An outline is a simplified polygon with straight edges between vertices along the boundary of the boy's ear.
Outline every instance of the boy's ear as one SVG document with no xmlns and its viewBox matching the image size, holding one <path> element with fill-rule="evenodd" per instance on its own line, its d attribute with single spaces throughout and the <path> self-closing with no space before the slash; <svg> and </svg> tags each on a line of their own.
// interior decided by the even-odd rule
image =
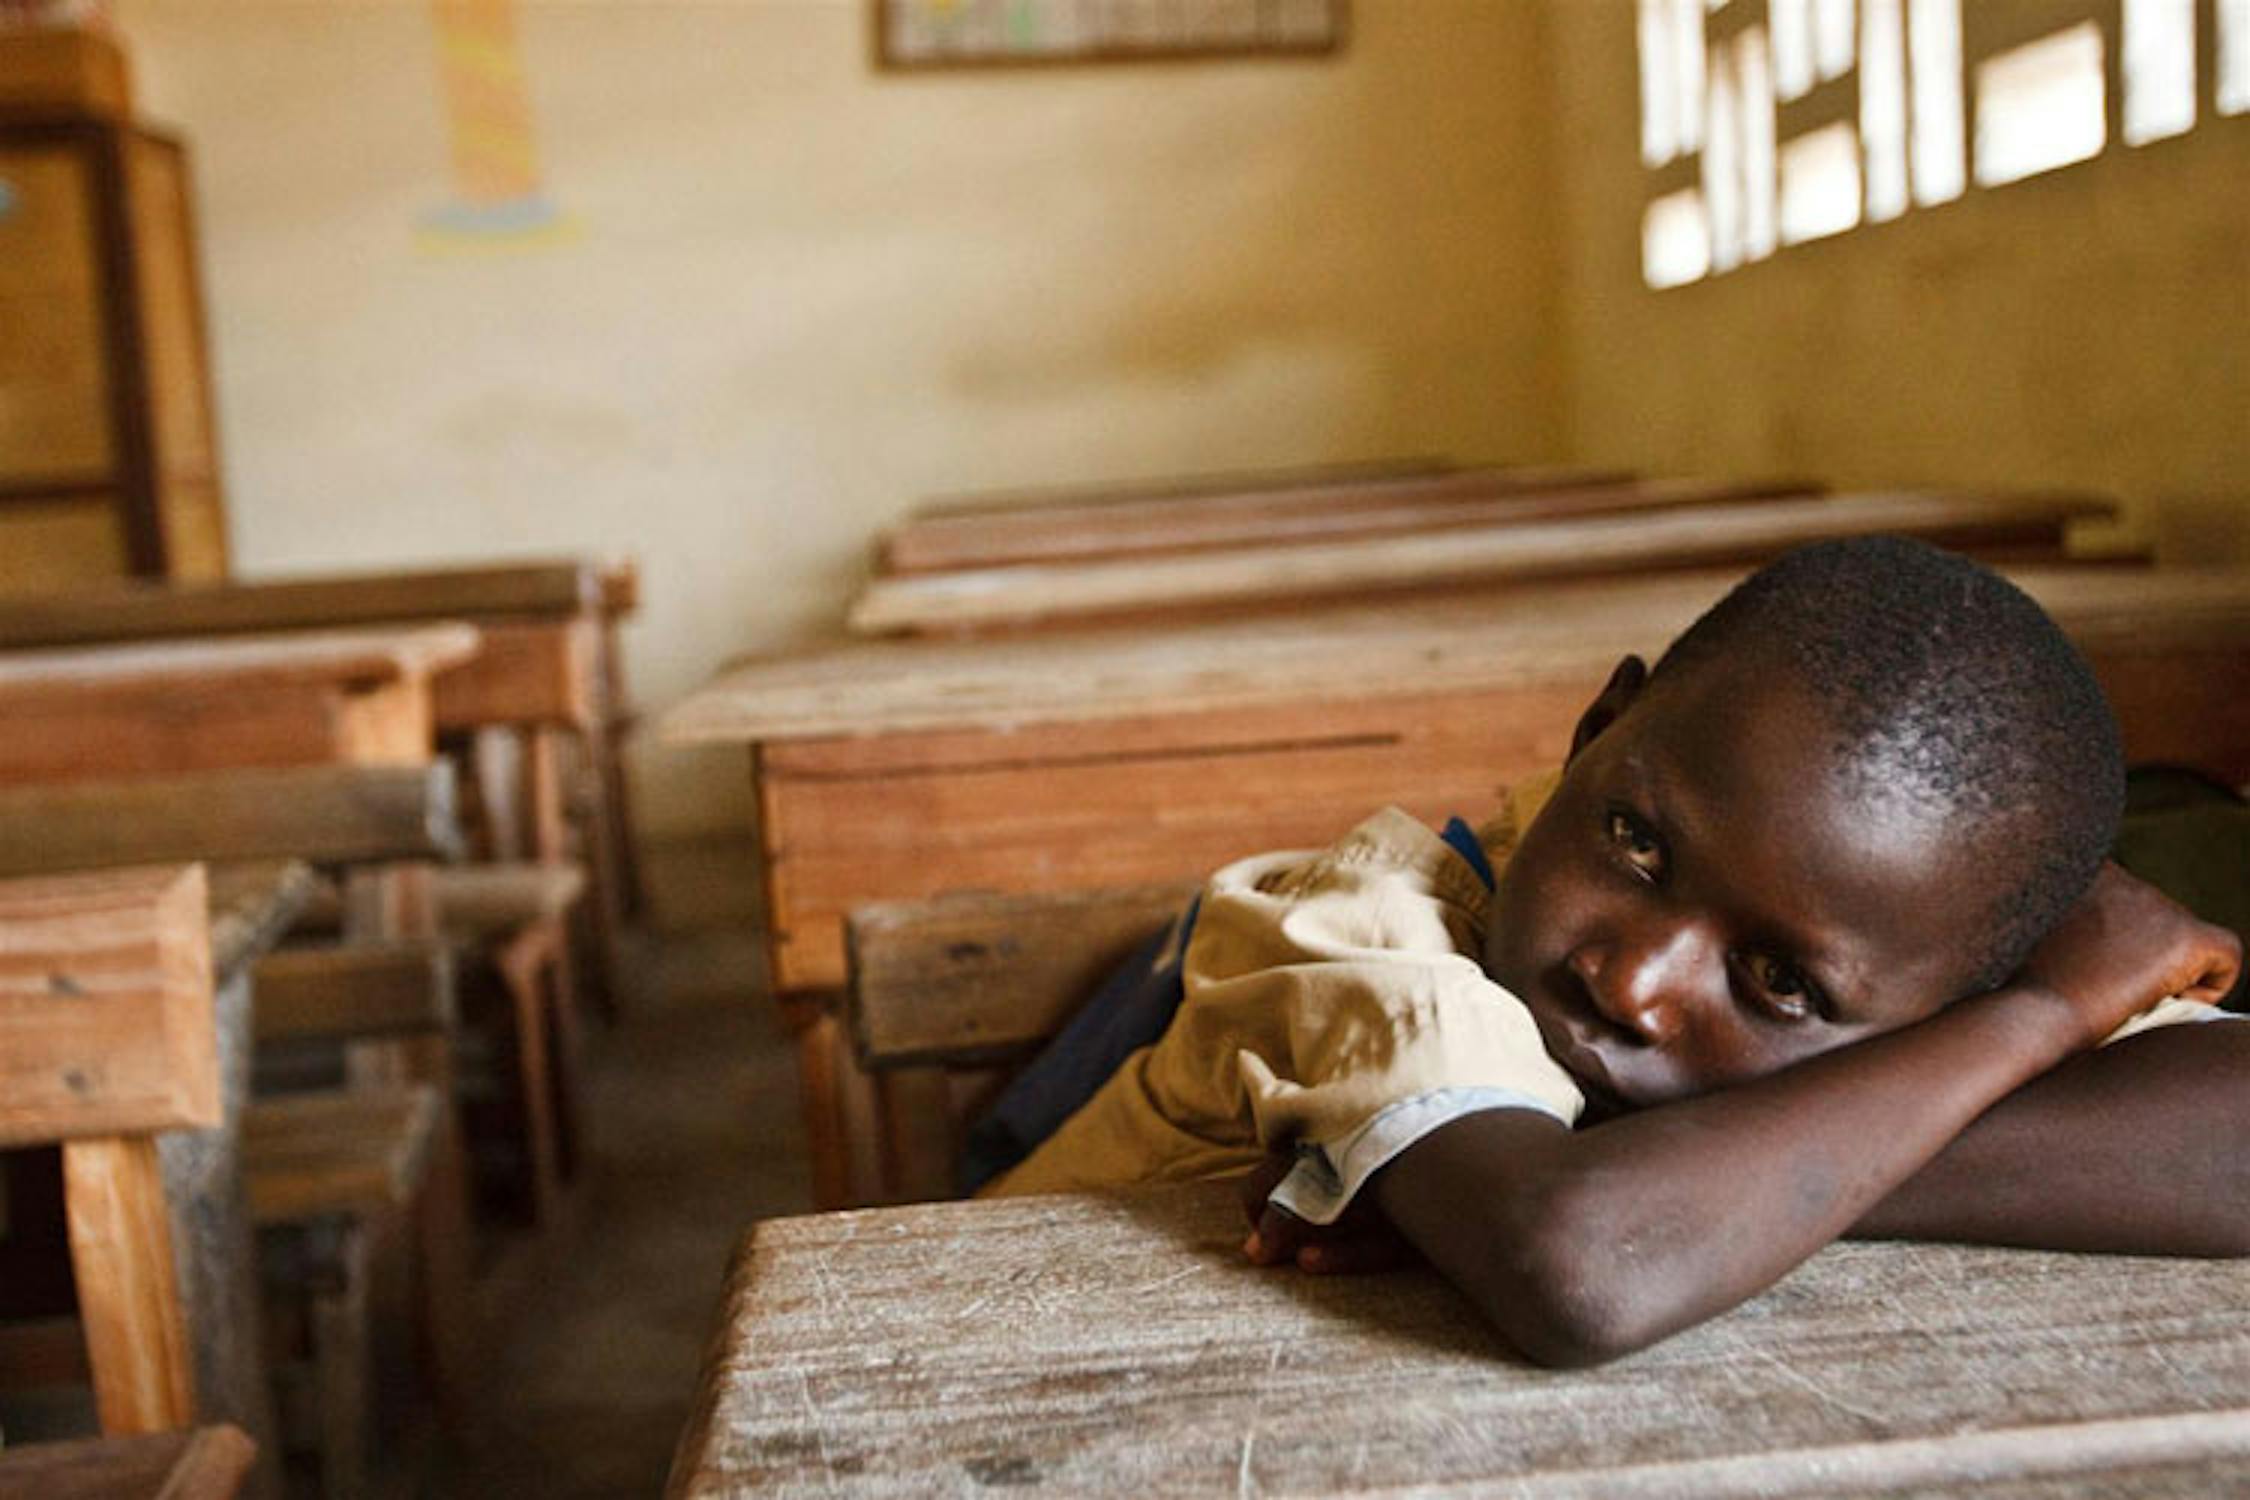
<svg viewBox="0 0 2250 1500">
<path fill-rule="evenodd" d="M 1648 675 L 1645 663 L 1636 655 L 1627 655 L 1620 662 L 1597 697 L 1583 712 L 1575 728 L 1568 758 L 1573 760 L 1635 700 L 1645 685 Z"/>
</svg>

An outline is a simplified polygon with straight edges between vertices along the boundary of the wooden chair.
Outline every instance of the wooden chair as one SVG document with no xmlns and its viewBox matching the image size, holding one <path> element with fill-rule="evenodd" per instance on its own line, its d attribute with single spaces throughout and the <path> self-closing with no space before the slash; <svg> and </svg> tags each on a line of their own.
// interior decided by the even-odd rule
<svg viewBox="0 0 2250 1500">
<path fill-rule="evenodd" d="M 874 904 L 854 908 L 847 922 L 848 984 L 845 1005 L 853 1058 L 872 1082 L 866 1123 L 853 1134 L 879 1142 L 875 1178 L 888 1199 L 903 1201 L 951 1196 L 965 1128 L 1021 1063 L 1059 1030 L 1115 966 L 1183 909 L 1200 887 L 1192 882 L 1111 890 L 1030 895 L 958 894 L 928 901 Z"/>
</svg>

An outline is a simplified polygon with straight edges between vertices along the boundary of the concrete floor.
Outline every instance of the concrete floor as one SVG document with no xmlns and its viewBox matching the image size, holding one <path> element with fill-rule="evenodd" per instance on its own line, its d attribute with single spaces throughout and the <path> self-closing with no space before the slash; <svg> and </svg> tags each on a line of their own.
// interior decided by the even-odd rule
<svg viewBox="0 0 2250 1500">
<path fill-rule="evenodd" d="M 658 882 L 659 929 L 631 941 L 620 1021 L 588 1027 L 588 1092 L 594 1132 L 583 1214 L 570 1239 L 512 1303 L 458 1455 L 441 1466 L 434 1494 L 464 1500 L 587 1500 L 658 1495 L 685 1416 L 732 1246 L 758 1218 L 809 1211 L 810 1192 L 792 1055 L 771 1014 L 750 990 L 756 950 L 747 913 L 703 905 L 694 893 L 748 889 L 707 867 L 686 876 L 690 895 L 669 900 Z"/>
</svg>

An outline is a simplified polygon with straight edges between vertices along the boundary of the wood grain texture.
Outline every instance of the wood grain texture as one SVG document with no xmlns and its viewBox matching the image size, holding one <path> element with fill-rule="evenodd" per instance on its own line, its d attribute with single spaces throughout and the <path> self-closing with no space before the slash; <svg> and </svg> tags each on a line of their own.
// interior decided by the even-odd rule
<svg viewBox="0 0 2250 1500">
<path fill-rule="evenodd" d="M 233 1500 L 240 1492 L 257 1450 L 240 1428 L 222 1425 L 185 1432 L 33 1444 L 0 1451 L 0 1500 Z"/>
<path fill-rule="evenodd" d="M 1321 701 L 1343 693 L 1373 697 L 1509 689 L 1601 677 L 1625 652 L 1657 653 L 1747 571 L 1725 569 L 1543 584 L 1503 595 L 1313 609 L 1284 617 L 976 641 L 822 642 L 743 660 L 662 716 L 660 737 L 676 744 L 775 742 L 933 730 L 990 730 Z M 2154 650 L 2250 645 L 2250 574 L 2220 569 L 2005 568 L 2082 644 Z"/>
<path fill-rule="evenodd" d="M 124 583 L 0 602 L 0 645 L 22 648 L 289 631 L 331 631 L 350 626 L 422 621 L 474 621 L 506 617 L 574 617 L 599 609 L 603 585 L 594 565 L 569 559 L 482 567 L 272 578 L 263 580 L 175 586 Z"/>
<path fill-rule="evenodd" d="M 144 1133 L 218 1123 L 222 1112 L 212 1009 L 212 978 L 206 882 L 201 867 L 165 867 L 0 882 L 0 1102 L 0 1144 L 27 1144 Z"/>
<path fill-rule="evenodd" d="M 1637 1356 L 1588 1372 L 1528 1368 L 1484 1330 L 1465 1301 L 1429 1273 L 1323 1279 L 1247 1266 L 1238 1250 L 1244 1227 L 1230 1187 L 1202 1186 L 1111 1198 L 1026 1198 L 768 1221 L 740 1251 L 670 1482 L 677 1500 L 799 1489 L 833 1495 L 967 1492 L 1002 1483 L 1048 1494 L 1459 1493 L 1541 1497 L 1691 1497 L 1808 1494 L 2197 1495 L 2229 1494 L 2250 1480 L 2250 1268 L 2241 1264 L 2070 1256 L 1935 1246 L 1840 1244 L 1742 1308 Z"/>
<path fill-rule="evenodd" d="M 2069 520 L 2113 514 L 2113 503 L 2088 496 L 2029 497 L 1902 492 L 1685 506 L 1639 513 L 1452 528 L 1436 532 L 1169 556 L 1033 565 L 874 579 L 848 613 L 851 629 L 863 633 L 1004 628 L 1056 619 L 1423 589 L 1471 582 L 1492 585 L 1650 569 L 1761 561 L 1802 543 L 1833 537 L 1899 532 L 1967 551 L 2035 549 L 2060 558 L 2063 527 Z"/>
<path fill-rule="evenodd" d="M 63 1149 L 64 1190 L 70 1255 L 99 1418 L 104 1433 L 126 1435 L 177 1430 L 195 1422 L 196 1388 L 162 1173 L 153 1139 L 143 1135 L 66 1140 Z"/>
<path fill-rule="evenodd" d="M 1377 808 L 1394 803 L 1427 820 L 1489 815 L 1506 780 L 1560 764 L 1576 716 L 1600 685 L 1592 676 L 1564 688 L 1545 688 L 1497 701 L 1465 697 L 1325 702 L 1257 715 L 1228 713 L 1220 726 L 1181 716 L 1178 749 L 1120 734 L 1116 751 L 1105 751 L 1099 728 L 988 735 L 980 762 L 959 742 L 933 746 L 931 770 L 908 769 L 917 758 L 899 740 L 834 743 L 811 774 L 784 773 L 775 755 L 759 785 L 762 836 L 768 859 L 772 963 L 784 989 L 842 984 L 842 919 L 855 903 L 926 898 L 951 891 L 1035 892 L 1198 880 L 1245 852 L 1326 845 Z M 852 751 L 865 748 L 878 769 L 851 774 Z"/>
<path fill-rule="evenodd" d="M 847 1012 L 859 1063 L 872 1069 L 933 1062 L 969 1065 L 1017 1054 L 1050 1036 L 1124 957 L 1184 909 L 1200 885 L 1175 883 L 1129 889 L 1019 895 L 956 894 L 925 903 L 879 903 L 855 907 L 846 923 L 850 978 Z"/>
<path fill-rule="evenodd" d="M 1455 526 L 1662 508 L 1668 505 L 1813 494 L 1823 487 L 1791 480 L 1739 482 L 1639 481 L 1615 471 L 1524 468 L 1460 470 L 1264 488 L 1246 487 L 1144 497 L 1026 505 L 999 511 L 916 514 L 882 538 L 881 553 L 886 571 L 903 574 L 1397 534 Z"/>
<path fill-rule="evenodd" d="M 386 859 L 457 858 L 464 845 L 456 814 L 455 772 L 449 762 L 413 767 L 320 767 L 244 770 L 53 786 L 0 787 L 0 875 L 199 859 L 235 861 L 295 858 L 330 864 Z"/>
</svg>

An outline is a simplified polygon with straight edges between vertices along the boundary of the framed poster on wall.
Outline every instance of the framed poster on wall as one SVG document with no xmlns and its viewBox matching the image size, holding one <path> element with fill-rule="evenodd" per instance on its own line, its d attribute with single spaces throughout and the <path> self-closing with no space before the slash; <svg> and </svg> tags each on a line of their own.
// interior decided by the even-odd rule
<svg viewBox="0 0 2250 1500">
<path fill-rule="evenodd" d="M 888 70 L 1202 58 L 1324 55 L 1340 50 L 1346 35 L 1348 0 L 873 0 L 876 62 Z"/>
</svg>

